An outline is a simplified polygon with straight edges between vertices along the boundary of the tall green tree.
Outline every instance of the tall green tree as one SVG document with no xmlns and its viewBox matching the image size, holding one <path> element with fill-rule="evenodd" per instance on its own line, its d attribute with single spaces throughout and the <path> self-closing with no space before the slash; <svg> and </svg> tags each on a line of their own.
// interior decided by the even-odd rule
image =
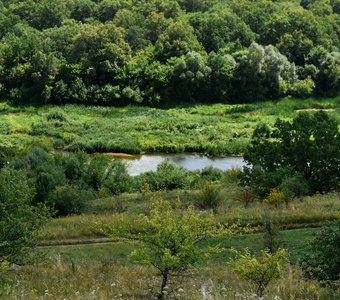
<svg viewBox="0 0 340 300">
<path fill-rule="evenodd" d="M 245 160 L 255 167 L 245 169 L 245 183 L 250 185 L 257 184 L 256 179 L 260 173 L 264 178 L 263 182 L 271 182 L 279 185 L 280 181 L 295 174 L 301 174 L 308 184 L 310 193 L 322 192 L 326 192 L 337 188 L 340 180 L 340 132 L 338 127 L 338 123 L 324 112 L 320 111 L 315 113 L 299 113 L 292 122 L 277 119 L 272 132 L 263 127 L 259 128 L 255 131 L 250 145 L 247 149 L 245 155 Z"/>
<path fill-rule="evenodd" d="M 179 20 L 170 25 L 165 31 L 162 35 L 160 35 L 155 45 L 155 55 L 159 60 L 164 61 L 172 57 L 178 57 L 186 54 L 191 51 L 198 51 L 202 49 L 202 47 L 198 41 L 194 33 L 194 29 L 186 22 L 182 20 Z"/>
</svg>

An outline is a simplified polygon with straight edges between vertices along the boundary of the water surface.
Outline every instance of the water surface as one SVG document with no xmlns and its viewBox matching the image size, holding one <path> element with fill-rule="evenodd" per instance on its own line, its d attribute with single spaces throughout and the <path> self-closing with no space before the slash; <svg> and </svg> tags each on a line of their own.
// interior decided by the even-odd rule
<svg viewBox="0 0 340 300">
<path fill-rule="evenodd" d="M 240 168 L 245 165 L 243 157 L 237 157 L 233 156 L 229 157 L 210 157 L 202 155 L 198 155 L 185 153 L 179 154 L 165 154 L 151 155 L 129 156 L 124 157 L 120 156 L 118 158 L 122 159 L 127 162 L 128 166 L 128 171 L 130 175 L 135 176 L 148 171 L 154 171 L 157 169 L 157 165 L 166 160 L 171 161 L 191 171 L 200 170 L 206 167 L 211 166 L 219 169 L 225 171 L 234 168 Z"/>
</svg>

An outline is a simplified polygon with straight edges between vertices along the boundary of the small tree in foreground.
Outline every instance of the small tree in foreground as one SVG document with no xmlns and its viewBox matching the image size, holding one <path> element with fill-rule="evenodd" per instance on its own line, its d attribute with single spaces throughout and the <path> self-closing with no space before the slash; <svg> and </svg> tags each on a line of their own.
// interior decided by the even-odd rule
<svg viewBox="0 0 340 300">
<path fill-rule="evenodd" d="M 162 277 L 161 287 L 158 295 L 158 299 L 164 299 L 164 288 L 167 286 L 169 278 L 172 274 L 178 274 L 187 270 L 199 260 L 210 255 L 214 252 L 220 250 L 217 248 L 199 248 L 198 243 L 210 237 L 221 235 L 230 235 L 238 229 L 236 225 L 226 229 L 206 218 L 204 214 L 198 214 L 194 212 L 192 208 L 182 209 L 179 203 L 173 208 L 169 202 L 161 201 L 156 201 L 152 207 L 149 215 L 132 221 L 123 218 L 114 224 L 108 225 L 98 225 L 101 231 L 113 237 L 139 241 L 142 245 L 141 249 L 135 251 L 129 256 L 134 263 L 151 266 L 157 269 Z"/>
<path fill-rule="evenodd" d="M 288 254 L 286 250 L 280 248 L 276 253 L 272 254 L 267 250 L 262 251 L 260 256 L 256 257 L 252 255 L 247 248 L 244 253 L 237 252 L 238 257 L 234 259 L 229 261 L 229 264 L 239 276 L 243 279 L 253 283 L 256 285 L 256 292 L 258 300 L 263 299 L 263 295 L 265 290 L 269 284 L 272 280 L 277 279 L 281 277 L 283 273 L 283 268 L 289 261 Z"/>
</svg>

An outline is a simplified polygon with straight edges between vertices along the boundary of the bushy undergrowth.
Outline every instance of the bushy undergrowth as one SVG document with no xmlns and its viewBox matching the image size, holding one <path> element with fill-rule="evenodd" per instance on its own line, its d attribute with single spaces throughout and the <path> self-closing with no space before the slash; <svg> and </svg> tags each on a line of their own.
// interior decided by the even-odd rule
<svg viewBox="0 0 340 300">
<path fill-rule="evenodd" d="M 128 192 L 129 193 L 144 192 L 168 191 L 173 190 L 200 189 L 206 180 L 216 183 L 222 182 L 226 173 L 211 167 L 198 171 L 189 171 L 170 161 L 166 161 L 159 164 L 156 171 L 150 171 L 134 177 L 129 175 L 126 163 L 121 160 L 113 159 L 106 155 L 99 155 L 91 156 L 82 152 L 77 153 L 57 152 L 53 153 L 41 148 L 36 147 L 29 150 L 26 154 L 20 155 L 7 162 L 11 168 L 24 170 L 35 193 L 34 198 L 34 204 L 43 203 L 55 210 L 57 216 L 81 213 L 89 200 L 108 197 Z M 210 207 L 216 209 L 212 203 Z"/>
</svg>

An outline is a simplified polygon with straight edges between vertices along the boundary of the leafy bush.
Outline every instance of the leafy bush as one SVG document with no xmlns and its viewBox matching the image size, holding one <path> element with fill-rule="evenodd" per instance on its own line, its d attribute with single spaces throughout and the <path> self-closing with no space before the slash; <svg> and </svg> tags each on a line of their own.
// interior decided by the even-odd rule
<svg viewBox="0 0 340 300">
<path fill-rule="evenodd" d="M 117 195 L 124 192 L 128 191 L 130 189 L 131 183 L 132 180 L 130 175 L 128 173 L 126 164 L 123 161 L 119 160 L 113 160 L 105 172 L 106 172 L 106 177 L 104 182 L 104 186 L 113 194 Z"/>
<path fill-rule="evenodd" d="M 246 188 L 243 188 L 239 191 L 237 192 L 236 196 L 236 200 L 244 204 L 244 205 L 246 209 L 249 205 L 249 204 L 255 201 L 257 197 L 256 193 L 255 193 L 248 187 L 244 187 Z"/>
<path fill-rule="evenodd" d="M 218 186 L 215 186 L 209 182 L 206 182 L 203 186 L 194 202 L 195 206 L 200 209 L 211 209 L 216 213 L 222 201 L 222 195 Z"/>
<path fill-rule="evenodd" d="M 286 204 L 295 197 L 300 197 L 305 196 L 308 192 L 308 183 L 302 175 L 298 174 L 297 175 L 285 178 L 282 182 L 279 187 L 282 192 L 283 192 Z"/>
<path fill-rule="evenodd" d="M 268 249 L 271 254 L 275 253 L 280 247 L 282 243 L 281 235 L 279 230 L 277 229 L 272 220 L 270 216 L 266 213 L 265 213 L 263 217 L 263 221 L 264 229 L 263 239 L 264 247 Z"/>
<path fill-rule="evenodd" d="M 268 205 L 272 205 L 276 207 L 277 207 L 281 204 L 285 202 L 285 196 L 283 192 L 280 190 L 275 188 L 273 189 L 272 189 L 265 199 L 265 203 L 270 204 Z"/>
<path fill-rule="evenodd" d="M 340 224 L 339 220 L 336 224 L 327 226 L 322 229 L 315 237 L 313 241 L 309 245 L 309 252 L 306 253 L 302 262 L 302 265 L 307 275 L 308 275 L 321 281 L 340 281 Z"/>
<path fill-rule="evenodd" d="M 224 174 L 223 171 L 217 168 L 211 167 L 213 166 L 208 166 L 201 170 L 201 176 L 203 180 L 214 182 L 219 182 L 222 178 Z"/>
<path fill-rule="evenodd" d="M 91 188 L 97 191 L 103 186 L 105 181 L 106 175 L 106 170 L 108 166 L 110 160 L 109 157 L 103 156 L 94 156 L 94 157 L 90 159 L 88 163 L 87 162 L 85 170 L 84 179 L 85 183 Z"/>
<path fill-rule="evenodd" d="M 49 196 L 48 203 L 51 208 L 55 210 L 57 216 L 64 216 L 72 214 L 79 214 L 84 207 L 86 202 L 95 198 L 96 194 L 90 190 L 86 190 L 80 187 L 76 186 L 68 185 L 63 186 L 57 186 L 53 192 Z"/>
<path fill-rule="evenodd" d="M 229 263 L 236 273 L 243 279 L 255 284 L 256 288 L 256 292 L 258 299 L 263 299 L 263 295 L 267 287 L 272 280 L 280 278 L 283 274 L 284 266 L 289 263 L 289 258 L 288 253 L 285 249 L 280 249 L 273 254 L 266 250 L 261 252 L 261 255 L 257 257 L 253 256 L 247 248 L 244 253 L 238 253 L 238 258 L 231 260 Z"/>
<path fill-rule="evenodd" d="M 169 161 L 164 161 L 158 165 L 156 171 L 147 172 L 139 176 L 138 180 L 140 185 L 147 183 L 152 191 L 165 190 L 182 189 L 186 188 L 190 186 L 190 172 L 174 163 Z"/>
<path fill-rule="evenodd" d="M 34 207 L 32 203 L 33 195 L 33 191 L 28 182 L 27 177 L 24 171 L 18 171 L 7 168 L 0 169 L 0 264 L 5 261 L 20 264 L 26 260 L 28 252 L 36 245 L 37 239 L 37 232 L 40 228 L 47 220 L 49 213 L 44 206 Z"/>
<path fill-rule="evenodd" d="M 324 112 L 311 113 L 301 113 L 291 122 L 278 119 L 275 124 L 275 129 L 271 132 L 260 130 L 255 131 L 251 141 L 251 145 L 247 149 L 244 157 L 247 162 L 253 165 L 252 169 L 248 167 L 244 169 L 242 181 L 244 185 L 249 185 L 263 197 L 268 193 L 270 189 L 277 188 L 289 177 L 296 176 L 296 179 L 287 181 L 283 184 L 285 189 L 289 188 L 296 189 L 297 194 L 306 192 L 303 182 L 307 183 L 309 192 L 313 193 L 320 192 L 326 192 L 337 188 L 340 178 L 340 133 L 337 121 L 331 118 Z M 298 187 L 297 183 L 299 176 L 305 178 Z"/>
</svg>

